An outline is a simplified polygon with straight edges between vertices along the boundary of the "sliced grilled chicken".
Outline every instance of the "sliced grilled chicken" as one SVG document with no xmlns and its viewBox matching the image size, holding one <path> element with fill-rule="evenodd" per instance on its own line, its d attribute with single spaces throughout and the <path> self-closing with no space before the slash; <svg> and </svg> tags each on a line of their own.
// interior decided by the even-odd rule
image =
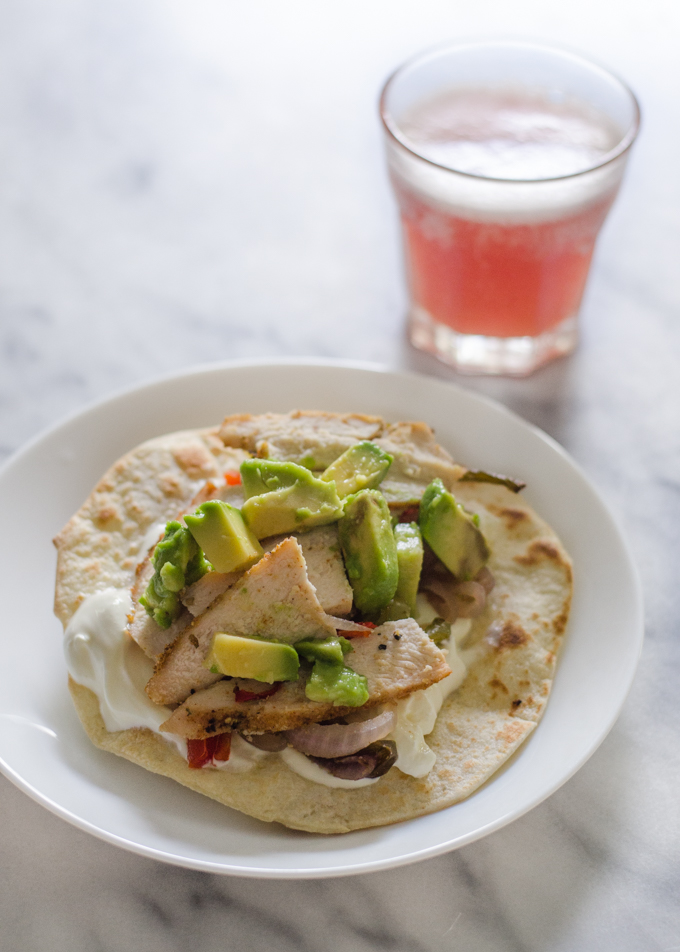
<svg viewBox="0 0 680 952">
<path fill-rule="evenodd" d="M 318 599 L 325 611 L 332 615 L 345 615 L 351 612 L 353 600 L 353 592 L 346 575 L 338 538 L 338 533 L 336 524 L 314 528 L 307 532 L 296 533 L 292 536 L 300 543 L 306 563 L 309 580 L 315 588 Z M 267 552 L 275 547 L 285 537 L 281 536 L 265 540 L 263 546 Z"/>
<path fill-rule="evenodd" d="M 308 578 L 301 547 L 294 539 L 288 537 L 244 574 L 239 583 L 215 600 L 210 607 L 179 635 L 160 660 L 145 690 L 153 702 L 160 704 L 174 704 L 182 702 L 193 691 L 208 686 L 219 678 L 203 666 L 213 635 L 221 631 L 233 634 L 261 636 L 291 643 L 306 637 L 324 637 L 336 633 L 333 621 L 324 611 Z"/>
<path fill-rule="evenodd" d="M 305 697 L 305 674 L 295 682 L 284 682 L 276 693 L 262 700 L 236 701 L 235 692 L 240 683 L 235 679 L 222 680 L 190 696 L 160 728 L 165 731 L 189 738 L 202 738 L 219 731 L 238 730 L 255 733 L 287 730 L 351 713 L 358 709 L 311 701 Z M 451 673 L 444 655 L 413 619 L 385 623 L 368 637 L 354 640 L 352 653 L 346 656 L 346 663 L 358 673 L 367 676 L 369 699 L 362 709 L 395 701 L 441 680 Z M 265 692 L 270 685 L 261 684 L 258 689 Z"/>
<path fill-rule="evenodd" d="M 197 617 L 204 613 L 217 597 L 225 593 L 239 579 L 243 576 L 244 572 L 233 572 L 227 573 L 209 572 L 185 590 L 181 596 L 181 600 L 193 617 Z"/>
<path fill-rule="evenodd" d="M 321 606 L 330 615 L 346 615 L 351 611 L 353 594 L 345 573 L 344 565 L 338 543 L 337 528 L 333 525 L 315 528 L 307 532 L 293 535 L 302 548 L 309 580 L 314 587 Z M 204 576 L 186 590 L 182 596 L 182 602 L 195 617 L 203 613 L 216 598 L 231 587 L 243 573 L 221 573 L 211 572 Z M 263 541 L 265 552 L 271 551 L 288 536 L 277 536 Z"/>
</svg>

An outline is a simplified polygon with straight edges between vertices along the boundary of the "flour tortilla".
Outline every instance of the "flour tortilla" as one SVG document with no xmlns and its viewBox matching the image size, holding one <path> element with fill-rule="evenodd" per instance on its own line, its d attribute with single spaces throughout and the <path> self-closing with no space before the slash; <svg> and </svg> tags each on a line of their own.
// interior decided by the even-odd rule
<svg viewBox="0 0 680 952">
<path fill-rule="evenodd" d="M 94 744 L 258 819 L 318 833 L 339 833 L 407 820 L 452 805 L 473 793 L 513 754 L 535 727 L 547 703 L 571 599 L 572 581 L 571 562 L 553 531 L 521 498 L 499 485 L 456 481 L 464 471 L 439 446 L 433 453 L 420 424 L 411 429 L 415 438 L 410 451 L 407 424 L 391 428 L 370 418 L 377 437 L 399 445 L 399 478 L 426 482 L 438 474 L 467 508 L 477 513 L 492 553 L 489 566 L 497 582 L 484 612 L 475 622 L 465 644 L 471 662 L 465 682 L 445 702 L 427 742 L 438 758 L 428 776 L 417 780 L 394 768 L 375 784 L 351 790 L 324 787 L 296 775 L 276 756 L 265 758 L 247 773 L 191 769 L 173 746 L 146 728 L 109 733 L 104 726 L 95 694 L 70 680 L 69 686 L 80 720 Z M 59 552 L 55 611 L 65 626 L 85 597 L 110 586 L 131 587 L 137 562 L 144 554 L 142 541 L 149 530 L 187 508 L 203 481 L 240 464 L 248 448 L 232 436 L 232 447 L 224 447 L 217 430 L 173 434 L 145 443 L 118 462 L 103 478 L 84 505 L 55 540 Z"/>
</svg>

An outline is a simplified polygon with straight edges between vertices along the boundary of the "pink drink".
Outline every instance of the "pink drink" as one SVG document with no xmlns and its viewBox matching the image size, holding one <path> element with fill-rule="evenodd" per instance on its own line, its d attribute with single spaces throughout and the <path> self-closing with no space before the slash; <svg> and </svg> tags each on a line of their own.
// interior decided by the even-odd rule
<svg viewBox="0 0 680 952">
<path fill-rule="evenodd" d="M 434 199 L 422 197 L 408 182 L 395 179 L 405 236 L 407 264 L 414 305 L 458 333 L 507 338 L 539 335 L 577 314 L 597 235 L 617 190 L 587 198 L 575 194 L 573 203 L 548 215 L 529 200 L 522 209 L 495 216 L 495 221 L 466 209 L 456 213 Z M 605 117 L 580 104 L 553 104 L 542 98 L 482 90 L 452 90 L 424 104 L 400 122 L 405 139 L 423 157 L 460 172 L 504 180 L 549 179 L 572 174 L 597 163 L 618 141 L 621 133 Z"/>
<path fill-rule="evenodd" d="M 410 331 L 412 343 L 464 371 L 526 374 L 550 358 L 572 351 L 577 339 L 577 316 L 597 235 L 620 185 L 628 152 L 637 132 L 639 113 L 634 97 L 615 77 L 571 53 L 512 41 L 459 44 L 424 54 L 399 68 L 383 89 L 381 108 L 390 173 L 400 207 L 411 296 Z"/>
</svg>

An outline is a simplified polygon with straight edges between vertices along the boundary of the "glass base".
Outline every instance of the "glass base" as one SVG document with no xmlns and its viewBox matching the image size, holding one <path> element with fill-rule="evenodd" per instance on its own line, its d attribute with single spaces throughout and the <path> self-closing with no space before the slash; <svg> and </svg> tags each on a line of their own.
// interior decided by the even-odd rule
<svg viewBox="0 0 680 952">
<path fill-rule="evenodd" d="M 552 359 L 571 353 L 575 348 L 578 338 L 577 320 L 575 316 L 566 319 L 555 327 L 536 337 L 527 336 L 506 338 L 458 333 L 447 326 L 436 322 L 425 309 L 415 306 L 410 315 L 409 335 L 412 344 L 417 348 L 432 354 L 461 373 L 524 376 L 529 374 Z"/>
</svg>

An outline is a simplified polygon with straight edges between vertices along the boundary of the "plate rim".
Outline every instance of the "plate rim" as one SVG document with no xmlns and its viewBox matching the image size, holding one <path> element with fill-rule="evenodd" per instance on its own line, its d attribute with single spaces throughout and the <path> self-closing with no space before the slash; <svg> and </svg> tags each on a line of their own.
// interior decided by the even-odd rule
<svg viewBox="0 0 680 952">
<path fill-rule="evenodd" d="M 578 462 L 553 437 L 495 399 L 462 386 L 458 382 L 375 362 L 339 358 L 283 357 L 242 358 L 201 363 L 171 371 L 125 386 L 72 411 L 40 431 L 15 450 L 0 466 L 0 480 L 38 445 L 81 418 L 121 399 L 171 381 L 241 368 L 254 370 L 268 366 L 334 368 L 397 376 L 415 381 L 426 381 L 457 392 L 518 423 L 530 430 L 576 472 L 594 496 L 608 519 L 633 583 L 632 594 L 636 614 L 631 626 L 637 633 L 635 653 L 631 651 L 626 673 L 625 686 L 609 719 L 572 768 L 541 793 L 522 806 L 500 814 L 495 820 L 455 838 L 395 857 L 386 857 L 371 861 L 313 868 L 240 866 L 236 863 L 222 863 L 184 856 L 140 843 L 105 829 L 82 817 L 45 794 L 24 778 L 0 754 L 0 772 L 15 786 L 48 811 L 102 841 L 136 854 L 182 868 L 255 879 L 294 880 L 343 877 L 398 868 L 448 853 L 483 838 L 525 815 L 547 799 L 576 774 L 595 753 L 613 728 L 630 693 L 644 643 L 644 605 L 641 578 L 625 533 L 609 504 Z"/>
</svg>

